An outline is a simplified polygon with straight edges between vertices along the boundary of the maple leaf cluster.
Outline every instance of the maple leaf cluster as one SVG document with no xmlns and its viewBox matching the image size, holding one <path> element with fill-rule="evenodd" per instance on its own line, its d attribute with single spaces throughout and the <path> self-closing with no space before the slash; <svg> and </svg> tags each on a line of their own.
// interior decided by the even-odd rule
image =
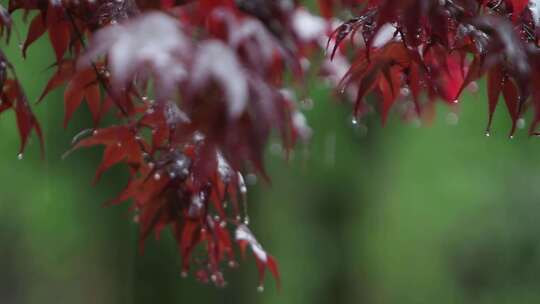
<svg viewBox="0 0 540 304">
<path fill-rule="evenodd" d="M 1 28 L 7 39 L 12 28 L 11 14 L 20 10 L 29 21 L 28 33 L 22 45 L 22 55 L 27 57 L 33 43 L 44 35 L 48 38 L 55 54 L 54 72 L 38 99 L 42 101 L 50 92 L 60 87 L 64 88 L 64 127 L 82 103 L 86 103 L 93 119 L 93 126 L 77 135 L 72 150 L 99 145 L 104 146 L 103 158 L 96 172 L 95 182 L 112 166 L 122 163 L 128 167 L 130 174 L 128 185 L 110 204 L 132 201 L 131 211 L 140 227 L 140 246 L 150 234 L 158 237 L 163 228 L 170 228 L 177 241 L 182 261 L 182 276 L 192 272 L 199 281 L 225 286 L 223 266 L 237 267 L 237 253 L 252 252 L 258 268 L 261 287 L 267 269 L 280 283 L 276 260 L 265 251 L 249 228 L 247 209 L 247 189 L 242 172 L 253 171 L 268 180 L 263 164 L 263 152 L 270 136 L 279 135 L 286 149 L 291 149 L 297 140 L 307 140 L 310 130 L 292 95 L 284 87 L 284 74 L 291 72 L 298 81 L 304 72 L 301 61 L 326 33 L 326 21 L 318 19 L 291 1 L 136 1 L 130 0 L 90 1 L 9 1 L 9 9 L 0 8 Z M 32 128 L 42 138 L 38 122 L 33 115 L 13 69 L 5 57 L 1 54 L 2 111 L 13 107 L 16 113 L 22 140 L 21 154 Z M 303 30 L 297 18 L 317 20 L 318 29 Z M 116 125 L 103 126 L 103 118 L 108 115 L 115 117 Z"/>
<path fill-rule="evenodd" d="M 537 135 L 536 128 L 540 119 L 539 62 L 539 36 L 540 9 L 538 1 L 518 0 L 484 0 L 480 1 L 454 0 L 431 1 L 423 0 L 394 1 L 388 0 L 348 1 L 321 0 L 325 7 L 332 8 L 336 5 L 355 7 L 357 16 L 339 26 L 332 34 L 333 47 L 332 56 L 338 53 L 347 53 L 351 48 L 356 50 L 351 57 L 351 66 L 341 81 L 342 90 L 349 88 L 356 90 L 354 115 L 358 117 L 370 111 L 366 96 L 374 92 L 378 97 L 383 124 L 390 109 L 397 102 L 405 102 L 405 115 L 423 116 L 433 112 L 433 105 L 436 100 L 442 100 L 451 105 L 459 102 L 460 95 L 467 86 L 486 75 L 488 92 L 488 123 L 485 134 L 490 135 L 492 118 L 501 94 L 512 121 L 510 136 L 514 135 L 518 119 L 530 108 L 534 108 L 534 118 L 530 126 L 530 135 Z"/>
<path fill-rule="evenodd" d="M 123 163 L 130 171 L 128 185 L 110 204 L 132 201 L 131 211 L 140 227 L 141 250 L 146 238 L 169 227 L 175 237 L 182 260 L 182 274 L 187 276 L 192 269 L 198 280 L 224 286 L 224 265 L 235 267 L 238 252 L 244 253 L 248 247 L 255 257 L 261 285 L 268 269 L 279 282 L 277 263 L 263 248 L 249 228 L 247 209 L 247 189 L 242 173 L 251 170 L 268 180 L 263 161 L 264 148 L 272 135 L 279 135 L 286 151 L 292 149 L 298 140 L 307 140 L 312 133 L 289 87 L 302 84 L 312 54 L 327 49 L 329 54 L 320 65 L 319 75 L 326 77 L 354 102 L 354 117 L 359 118 L 374 109 L 367 96 L 376 96 L 376 106 L 384 123 L 390 111 L 398 102 L 405 117 L 427 117 L 438 99 L 454 106 L 464 89 L 487 74 L 489 120 L 487 130 L 489 135 L 492 116 L 501 93 L 512 120 L 511 135 L 515 130 L 517 121 L 529 107 L 536 113 L 529 132 L 534 135 L 540 116 L 540 58 L 538 43 L 540 11 L 535 1 L 509 0 L 318 0 L 322 17 L 315 16 L 295 0 L 10 0 L 8 8 L 0 7 L 0 36 L 9 42 L 13 25 L 11 14 L 20 11 L 28 21 L 28 32 L 22 44 L 22 55 L 26 57 L 37 38 L 47 37 L 54 52 L 53 74 L 37 101 L 63 86 L 65 108 L 64 127 L 83 102 L 87 103 L 94 125 L 76 136 L 73 149 L 101 145 L 105 147 L 95 180 L 112 166 Z M 0 50 L 0 113 L 11 108 L 15 111 L 23 149 L 33 129 L 43 142 L 40 128 L 11 64 Z M 354 16 L 344 23 L 336 18 L 342 11 Z M 106 115 L 115 117 L 116 125 L 102 125 Z"/>
</svg>

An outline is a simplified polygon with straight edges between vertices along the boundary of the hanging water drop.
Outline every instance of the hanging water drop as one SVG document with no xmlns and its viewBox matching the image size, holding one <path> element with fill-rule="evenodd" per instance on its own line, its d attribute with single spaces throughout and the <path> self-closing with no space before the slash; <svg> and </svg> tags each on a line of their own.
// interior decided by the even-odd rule
<svg viewBox="0 0 540 304">
<path fill-rule="evenodd" d="M 459 123 L 459 118 L 457 114 L 453 112 L 451 112 L 447 114 L 446 119 L 446 123 L 450 125 L 457 125 L 458 121 Z"/>
<path fill-rule="evenodd" d="M 485 136 L 488 137 L 492 136 L 491 135 L 491 134 L 490 130 L 486 130 L 485 132 Z"/>
<path fill-rule="evenodd" d="M 249 217 L 246 213 L 243 223 L 246 225 L 249 225 L 250 221 Z"/>
<path fill-rule="evenodd" d="M 239 189 L 242 194 L 246 194 L 247 192 L 247 188 L 243 177 L 241 173 L 239 171 L 238 173 L 238 179 Z"/>
<path fill-rule="evenodd" d="M 518 129 L 522 129 L 525 128 L 526 122 L 524 118 L 519 118 L 516 123 L 516 125 Z"/>
<path fill-rule="evenodd" d="M 19 153 L 18 155 L 17 153 L 17 158 L 18 160 L 22 160 L 24 157 L 25 156 L 21 153 Z"/>
<path fill-rule="evenodd" d="M 256 174 L 250 173 L 246 175 L 246 180 L 247 184 L 251 185 L 255 185 L 257 182 L 257 178 Z"/>
<path fill-rule="evenodd" d="M 260 285 L 257 287 L 257 291 L 261 293 L 264 292 L 264 286 Z"/>
<path fill-rule="evenodd" d="M 356 117 L 353 117 L 351 120 L 352 125 L 356 126 L 357 124 L 358 126 L 358 121 Z"/>
<path fill-rule="evenodd" d="M 309 110 L 313 109 L 314 103 L 314 102 L 311 98 L 307 98 L 301 101 L 301 106 L 303 110 Z"/>
<path fill-rule="evenodd" d="M 155 180 L 160 180 L 161 179 L 161 175 L 160 174 L 156 172 L 153 177 L 154 177 Z"/>
</svg>

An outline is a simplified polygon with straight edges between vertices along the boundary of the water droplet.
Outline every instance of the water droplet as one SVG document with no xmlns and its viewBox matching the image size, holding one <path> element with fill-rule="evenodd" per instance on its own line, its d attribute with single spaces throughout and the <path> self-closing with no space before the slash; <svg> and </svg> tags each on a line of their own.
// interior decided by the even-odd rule
<svg viewBox="0 0 540 304">
<path fill-rule="evenodd" d="M 93 136 L 94 134 L 94 136 L 98 134 L 100 132 L 98 130 L 94 130 L 92 133 Z"/>
<path fill-rule="evenodd" d="M 455 104 L 459 103 L 459 100 L 457 99 L 453 100 L 452 102 Z"/>
<path fill-rule="evenodd" d="M 216 274 L 212 274 L 211 277 L 210 276 L 212 282 L 214 282 L 218 279 L 217 278 Z"/>
<path fill-rule="evenodd" d="M 282 147 L 280 143 L 272 143 L 270 146 L 270 152 L 275 155 L 280 156 L 282 155 Z"/>
<path fill-rule="evenodd" d="M 251 173 L 246 175 L 246 180 L 247 184 L 251 185 L 255 185 L 257 182 L 257 178 L 256 174 Z"/>
<path fill-rule="evenodd" d="M 525 128 L 526 122 L 524 118 L 519 118 L 517 121 L 516 125 L 518 129 L 522 129 Z"/>
<path fill-rule="evenodd" d="M 155 165 L 153 162 L 149 162 L 148 165 L 149 168 L 152 169 L 156 166 Z"/>
<path fill-rule="evenodd" d="M 486 130 L 485 132 L 485 136 L 488 137 L 492 136 L 491 135 L 491 134 L 490 130 Z"/>
<path fill-rule="evenodd" d="M 247 188 L 243 177 L 241 173 L 239 171 L 238 173 L 238 179 L 239 189 L 242 194 L 246 194 L 247 192 Z"/>
<path fill-rule="evenodd" d="M 356 117 L 354 117 L 351 119 L 351 123 L 355 126 L 358 125 L 358 121 Z"/>
<path fill-rule="evenodd" d="M 22 153 L 20 153 L 17 155 L 17 159 L 19 160 L 22 160 L 24 156 Z"/>
<path fill-rule="evenodd" d="M 458 121 L 459 123 L 459 118 L 457 114 L 452 112 L 451 112 L 446 115 L 446 123 L 450 125 L 457 125 Z"/>
<path fill-rule="evenodd" d="M 257 291 L 262 293 L 263 291 L 264 293 L 264 286 L 260 285 L 257 287 Z"/>
<path fill-rule="evenodd" d="M 224 228 L 225 226 L 226 228 L 226 222 L 225 221 L 221 221 L 220 223 L 220 227 Z"/>
<path fill-rule="evenodd" d="M 301 105 L 302 109 L 306 110 L 310 110 L 313 109 L 314 105 L 314 101 L 310 98 L 307 98 L 301 101 Z"/>
<path fill-rule="evenodd" d="M 250 221 L 249 217 L 250 216 L 246 215 L 243 222 L 245 225 L 249 225 Z"/>
<path fill-rule="evenodd" d="M 514 139 L 514 135 L 510 135 L 509 138 L 510 139 Z"/>
<path fill-rule="evenodd" d="M 117 142 L 117 147 L 122 147 L 122 143 L 121 142 Z"/>
<path fill-rule="evenodd" d="M 160 174 L 156 172 L 154 175 L 154 179 L 156 180 L 160 180 L 161 176 Z"/>
<path fill-rule="evenodd" d="M 182 278 L 187 278 L 188 276 L 188 272 L 186 271 L 182 271 L 180 274 Z"/>
<path fill-rule="evenodd" d="M 409 96 L 410 94 L 411 93 L 409 88 L 407 87 L 402 87 L 400 90 L 400 94 L 405 97 Z"/>
<path fill-rule="evenodd" d="M 235 261 L 231 260 L 228 262 L 228 266 L 231 268 L 233 268 L 237 267 L 237 263 Z"/>
</svg>

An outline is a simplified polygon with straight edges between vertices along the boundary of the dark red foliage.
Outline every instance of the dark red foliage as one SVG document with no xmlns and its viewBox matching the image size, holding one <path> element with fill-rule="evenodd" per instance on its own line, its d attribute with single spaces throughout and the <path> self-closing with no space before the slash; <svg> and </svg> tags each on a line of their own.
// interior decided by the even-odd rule
<svg viewBox="0 0 540 304">
<path fill-rule="evenodd" d="M 347 47 L 342 42 L 347 36 L 352 40 L 359 34 L 364 43 L 353 59 L 351 68 L 342 82 L 342 86 L 353 86 L 358 89 L 355 115 L 363 114 L 367 109 L 364 98 L 369 92 L 375 92 L 381 96 L 381 111 L 384 122 L 389 107 L 399 100 L 407 100 L 407 94 L 395 94 L 395 87 L 403 88 L 399 92 L 411 93 L 417 114 L 437 99 L 441 99 L 451 103 L 459 101 L 459 96 L 468 84 L 488 73 L 489 117 L 487 132 L 489 136 L 492 117 L 501 91 L 513 122 L 510 135 L 514 134 L 517 120 L 523 115 L 523 110 L 531 105 L 536 113 L 540 112 L 538 100 L 538 29 L 538 12 L 536 7 L 528 8 L 529 1 L 444 1 L 412 0 L 407 1 L 356 1 L 364 5 L 358 16 L 338 27 L 331 37 L 334 41 L 333 52 L 347 52 Z M 531 124 L 530 132 L 534 135 L 538 119 Z M 383 87 L 384 81 L 392 85 Z"/>
<path fill-rule="evenodd" d="M 11 32 L 12 24 L 12 20 L 10 15 L 6 9 L 1 5 L 0 6 L 0 37 L 4 36 L 5 35 L 6 37 L 6 41 L 9 42 L 9 40 Z"/>
<path fill-rule="evenodd" d="M 182 259 L 182 274 L 187 275 L 193 265 L 198 266 L 193 275 L 200 280 L 221 286 L 225 284 L 223 265 L 236 266 L 237 253 L 249 248 L 255 257 L 261 285 L 267 268 L 279 282 L 277 264 L 255 238 L 248 225 L 247 190 L 241 173 L 252 170 L 268 180 L 263 162 L 265 146 L 272 135 L 280 135 L 286 150 L 291 149 L 299 139 L 306 140 L 311 132 L 283 78 L 292 74 L 292 85 L 301 85 L 312 54 L 327 47 L 331 52 L 318 71 L 355 100 L 354 113 L 356 118 L 369 112 L 371 94 L 378 97 L 378 107 L 383 123 L 397 103 L 405 103 L 405 116 L 428 116 L 436 99 L 455 106 L 465 87 L 487 74 L 488 102 L 488 134 L 495 109 L 501 94 L 512 121 L 511 136 L 515 131 L 517 122 L 527 108 L 533 108 L 536 114 L 529 133 L 533 134 L 540 119 L 540 56 L 538 41 L 540 11 L 521 0 L 318 0 L 323 18 L 314 16 L 294 0 L 107 0 L 85 1 L 11 0 L 7 11 L 0 6 L 0 34 L 9 39 L 12 23 L 10 13 L 20 11 L 31 18 L 22 49 L 23 56 L 31 52 L 31 45 L 42 36 L 47 37 L 55 54 L 54 73 L 37 101 L 64 85 L 65 126 L 84 100 L 91 113 L 94 126 L 76 137 L 74 148 L 104 145 L 103 159 L 96 172 L 96 182 L 108 168 L 121 163 L 129 168 L 130 178 L 127 187 L 110 204 L 131 200 L 134 219 L 140 226 L 140 245 L 153 233 L 157 238 L 163 229 L 169 228 L 175 236 Z M 41 131 L 12 68 L 0 52 L 1 111 L 15 109 L 23 149 L 33 128 L 41 139 Z M 343 9 L 354 17 L 333 29 L 334 19 Z M 116 118 L 116 125 L 106 126 L 101 123 L 107 114 Z"/>
<path fill-rule="evenodd" d="M 7 60 L 4 54 L 0 50 L 0 114 L 7 110 L 11 109 L 14 110 L 18 129 L 21 140 L 21 146 L 19 152 L 19 156 L 21 158 L 32 130 L 36 132 L 40 141 L 42 155 L 44 151 L 43 135 L 39 123 L 31 110 L 27 99 L 15 74 L 13 67 Z"/>
</svg>

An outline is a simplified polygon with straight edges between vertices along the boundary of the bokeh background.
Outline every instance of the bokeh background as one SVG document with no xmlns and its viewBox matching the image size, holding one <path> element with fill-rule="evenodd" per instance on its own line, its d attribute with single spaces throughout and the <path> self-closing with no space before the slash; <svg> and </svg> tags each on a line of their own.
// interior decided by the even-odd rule
<svg viewBox="0 0 540 304">
<path fill-rule="evenodd" d="M 200 284 L 192 278 L 180 278 L 180 261 L 172 236 L 166 232 L 160 241 L 148 240 L 144 256 L 137 253 L 137 228 L 127 210 L 128 204 L 104 208 L 102 203 L 122 189 L 126 181 L 126 168 L 119 167 L 107 173 L 97 185 L 90 184 L 102 151 L 98 148 L 78 151 L 62 161 L 61 155 L 67 150 L 74 135 L 91 124 L 88 110 L 79 110 L 66 130 L 62 129 L 63 103 L 62 90 L 57 90 L 34 109 L 45 130 L 46 159 L 40 159 L 37 139 L 33 137 L 22 161 L 17 158 L 19 142 L 13 114 L 7 112 L 0 119 L 0 303 L 295 303 L 401 303 L 540 303 L 540 142 L 521 129 L 513 140 L 508 139 L 509 120 L 502 106 L 496 113 L 492 137 L 483 136 L 487 115 L 486 95 L 483 82 L 475 94 L 466 93 L 458 110 L 440 105 L 433 124 L 404 123 L 395 112 L 384 129 L 375 114 L 357 125 L 352 124 L 348 106 L 335 102 L 330 87 L 311 79 L 308 94 L 313 101 L 313 108 L 304 110 L 314 132 L 312 141 L 296 150 L 291 160 L 285 161 L 276 142 L 269 144 L 266 162 L 273 183 L 251 183 L 249 194 L 252 228 L 265 247 L 279 260 L 282 277 L 282 290 L 278 292 L 272 279 L 267 279 L 264 292 L 258 293 L 256 268 L 252 260 L 244 261 L 238 270 L 227 272 L 228 285 L 224 290 Z M 38 97 L 52 71 L 47 69 L 52 59 L 51 47 L 42 39 L 28 50 L 28 59 L 22 59 L 15 34 L 11 46 L 0 45 L 15 66 L 30 100 Z M 26 27 L 18 23 L 19 37 L 26 36 Z"/>
</svg>

